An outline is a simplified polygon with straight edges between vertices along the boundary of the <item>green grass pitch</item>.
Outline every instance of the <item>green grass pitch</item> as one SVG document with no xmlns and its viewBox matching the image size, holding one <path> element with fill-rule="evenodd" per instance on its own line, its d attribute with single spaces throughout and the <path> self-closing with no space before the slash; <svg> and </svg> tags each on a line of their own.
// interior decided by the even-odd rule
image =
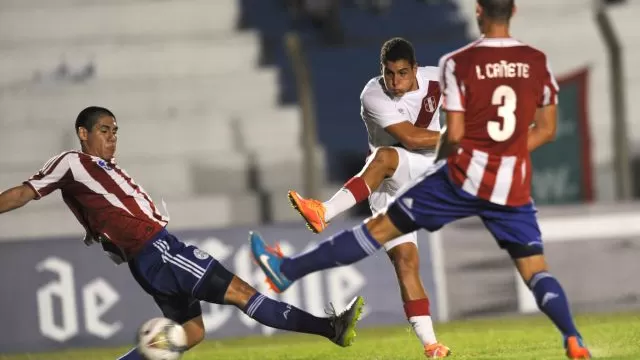
<svg viewBox="0 0 640 360">
<path fill-rule="evenodd" d="M 283 334 L 270 337 L 254 337 L 206 341 L 184 356 L 182 360 L 226 360 L 230 359 L 251 360 L 321 360 L 326 359 L 363 360 L 401 360 L 424 359 L 421 347 L 408 326 L 381 327 L 360 329 L 354 345 L 343 350 L 326 340 L 312 336 Z M 439 340 L 450 346 L 454 353 L 449 359 L 472 359 L 476 360 L 503 359 L 564 359 L 560 336 L 546 318 L 539 316 L 458 321 L 437 325 Z M 640 359 L 640 312 L 626 313 L 579 315 L 577 322 L 595 358 L 614 359 Z M 90 349 L 51 353 L 12 355 L 0 355 L 1 360 L 112 360 L 126 352 L 126 348 Z"/>
</svg>

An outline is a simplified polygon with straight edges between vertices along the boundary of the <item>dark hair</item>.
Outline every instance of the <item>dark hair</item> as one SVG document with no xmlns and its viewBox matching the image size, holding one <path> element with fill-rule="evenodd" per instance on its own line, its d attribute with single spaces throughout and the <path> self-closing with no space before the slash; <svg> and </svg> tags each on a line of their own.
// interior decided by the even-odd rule
<svg viewBox="0 0 640 360">
<path fill-rule="evenodd" d="M 107 116 L 115 118 L 115 115 L 109 110 L 105 108 L 101 107 L 94 106 L 90 106 L 81 111 L 78 115 L 75 122 L 75 128 L 77 133 L 80 127 L 84 127 L 90 132 L 99 119 L 104 116 Z"/>
<path fill-rule="evenodd" d="M 500 21 L 508 21 L 512 17 L 513 13 L 514 4 L 515 0 L 478 0 L 479 5 L 483 8 L 484 12 L 489 19 Z"/>
<path fill-rule="evenodd" d="M 412 44 L 408 40 L 398 37 L 386 41 L 381 48 L 380 59 L 381 64 L 384 65 L 388 61 L 395 62 L 401 60 L 407 60 L 412 67 L 416 64 L 415 52 Z"/>
</svg>

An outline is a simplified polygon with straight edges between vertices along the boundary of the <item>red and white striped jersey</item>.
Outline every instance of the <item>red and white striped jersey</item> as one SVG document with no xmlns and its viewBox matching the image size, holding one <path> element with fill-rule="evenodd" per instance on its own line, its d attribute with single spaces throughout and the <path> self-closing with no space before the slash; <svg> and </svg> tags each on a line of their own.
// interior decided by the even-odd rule
<svg viewBox="0 0 640 360">
<path fill-rule="evenodd" d="M 123 253 L 125 260 L 135 255 L 150 239 L 167 225 L 168 219 L 158 211 L 149 195 L 121 168 L 113 161 L 109 161 L 77 151 L 67 151 L 49 160 L 41 170 L 24 183 L 30 186 L 37 194 L 36 200 L 58 189 L 61 190 L 63 200 L 86 230 L 88 234 L 95 239 L 106 238 Z"/>
<path fill-rule="evenodd" d="M 532 168 L 527 143 L 529 128 L 534 118 L 537 108 L 557 103 L 558 85 L 551 71 L 544 53 L 512 38 L 482 38 L 441 58 L 439 66 L 444 97 L 443 109 L 448 112 L 465 112 L 465 133 L 457 152 L 449 156 L 448 163 L 451 180 L 468 193 L 497 204 L 512 206 L 523 205 L 530 202 L 531 174 Z"/>
</svg>

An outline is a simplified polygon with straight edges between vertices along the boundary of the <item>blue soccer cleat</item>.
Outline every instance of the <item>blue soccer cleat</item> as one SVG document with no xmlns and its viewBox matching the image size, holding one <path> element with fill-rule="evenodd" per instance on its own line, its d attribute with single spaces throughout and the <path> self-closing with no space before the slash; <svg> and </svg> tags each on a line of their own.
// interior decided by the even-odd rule
<svg viewBox="0 0 640 360">
<path fill-rule="evenodd" d="M 284 291 L 293 283 L 280 272 L 280 266 L 284 257 L 279 246 L 269 247 L 264 241 L 258 233 L 251 231 L 249 235 L 250 244 L 253 257 L 267 277 L 267 281 L 272 289 L 279 294 Z"/>
</svg>

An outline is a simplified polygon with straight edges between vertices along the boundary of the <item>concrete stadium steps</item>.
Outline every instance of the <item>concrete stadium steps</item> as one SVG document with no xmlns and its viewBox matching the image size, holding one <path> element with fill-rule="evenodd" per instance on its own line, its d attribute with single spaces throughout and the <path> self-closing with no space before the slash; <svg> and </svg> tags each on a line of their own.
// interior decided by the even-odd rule
<svg viewBox="0 0 640 360">
<path fill-rule="evenodd" d="M 260 204 L 257 196 L 249 192 L 231 197 L 224 195 L 216 195 L 193 197 L 167 200 L 167 208 L 171 218 L 168 230 L 189 229 L 204 227 L 226 227 L 234 225 L 246 225 L 258 223 L 260 219 Z M 31 202 L 27 208 L 17 210 L 3 215 L 0 219 L 0 227 L 2 231 L 0 238 L 5 239 L 24 239 L 65 235 L 78 236 L 78 246 L 84 246 L 81 242 L 84 231 L 72 214 L 60 200 L 58 194 L 54 194 L 40 200 Z M 154 198 L 158 206 L 162 206 L 160 198 Z M 56 225 L 52 229 L 52 224 Z"/>
<path fill-rule="evenodd" d="M 274 189 L 281 189 L 283 186 L 301 190 L 304 183 L 303 168 L 304 162 L 302 150 L 298 148 L 266 148 L 261 151 L 252 154 L 252 161 L 255 168 L 255 189 L 268 192 Z M 320 177 L 317 181 L 322 185 L 326 183 L 327 167 L 326 155 L 322 148 L 316 149 L 317 171 Z"/>
<path fill-rule="evenodd" d="M 78 145 L 72 124 L 81 108 L 92 105 L 105 106 L 114 111 L 120 125 L 118 163 L 159 202 L 162 197 L 168 201 L 173 227 L 226 226 L 260 222 L 267 217 L 263 186 L 273 186 L 285 178 L 294 187 L 301 187 L 302 157 L 300 148 L 301 116 L 299 106 L 279 107 L 278 69 L 259 67 L 262 59 L 259 37 L 254 31 L 236 31 L 241 2 L 236 0 L 186 0 L 182 1 L 116 0 L 106 2 L 94 0 L 0 0 L 0 120 L 3 130 L 0 134 L 0 185 L 15 186 L 33 174 L 52 156 Z M 79 231 L 73 219 L 67 224 L 60 208 L 34 206 L 35 215 L 23 212 L 19 226 L 50 216 L 60 227 L 61 232 L 75 233 Z M 37 227 L 24 230 L 27 235 L 42 236 L 46 231 Z M 17 234 L 10 228 L 6 235 Z"/>
<path fill-rule="evenodd" d="M 242 148 L 248 151 L 262 152 L 266 152 L 272 149 L 276 151 L 289 149 L 293 150 L 297 150 L 301 148 L 302 127 L 302 117 L 301 110 L 296 106 L 289 106 L 287 107 L 281 107 L 277 113 L 268 113 L 254 110 L 254 113 L 243 117 L 237 116 L 236 123 L 240 136 L 241 149 Z"/>
<path fill-rule="evenodd" d="M 13 164 L 40 162 L 41 167 L 47 160 L 63 151 L 67 150 L 64 131 L 60 129 L 56 130 L 51 133 L 44 131 L 34 130 L 38 128 L 27 128 L 11 129 L 3 126 L 0 132 L 0 161 L 2 172 L 6 171 L 8 165 Z"/>
<path fill-rule="evenodd" d="M 249 192 L 249 182 L 250 166 L 249 157 L 244 154 L 227 149 L 214 152 L 210 155 L 195 155 L 183 156 L 174 154 L 162 157 L 135 157 L 125 152 L 127 157 L 121 157 L 117 159 L 119 165 L 124 169 L 155 198 L 162 196 L 166 198 L 180 198 L 216 194 L 236 195 Z"/>
<path fill-rule="evenodd" d="M 206 0 L 156 1 L 140 0 L 136 1 L 50 0 L 33 1 L 9 0 L 0 0 L 0 44 L 20 46 L 30 42 L 57 42 L 98 41 L 109 38 L 134 37 L 146 37 L 157 38 L 169 36 L 184 36 L 216 33 L 229 34 L 235 30 L 239 13 L 239 8 L 236 0 Z"/>
<path fill-rule="evenodd" d="M 139 42 L 113 41 L 106 43 L 92 43 L 80 46 L 70 45 L 46 45 L 4 49 L 0 54 L 0 85 L 22 84 L 31 81 L 39 73 L 44 75 L 52 73 L 61 62 L 67 63 L 70 70 L 75 73 L 86 71 L 86 66 L 93 66 L 95 73 L 94 77 L 100 79 L 121 79 L 182 77 L 233 74 L 243 74 L 259 65 L 260 46 L 258 37 L 252 33 L 245 33 L 228 37 L 222 37 L 214 41 L 189 38 Z"/>
<path fill-rule="evenodd" d="M 239 194 L 251 191 L 249 187 L 250 183 L 251 164 L 248 155 L 230 150 L 216 152 L 210 156 L 206 155 L 199 155 L 183 156 L 172 154 L 168 156 L 156 157 L 152 155 L 136 156 L 124 151 L 125 156 L 117 158 L 117 163 L 130 174 L 135 181 L 154 197 L 179 198 L 197 195 L 220 194 Z M 20 184 L 41 169 L 48 159 L 58 153 L 53 153 L 38 160 L 30 159 L 23 162 L 9 162 L 0 159 L 0 167 L 3 171 L 0 175 L 0 189 L 6 189 Z"/>
<path fill-rule="evenodd" d="M 46 84 L 4 90 L 0 92 L 0 116 L 4 124 L 29 124 L 45 122 L 52 123 L 56 126 L 67 126 L 74 121 L 79 111 L 87 106 L 94 105 L 105 106 L 112 110 L 123 125 L 131 121 L 169 121 L 197 117 L 202 119 L 208 116 L 215 119 L 241 117 L 243 113 L 263 111 L 267 113 L 277 111 L 277 89 L 274 85 L 277 75 L 274 71 L 268 69 L 240 76 L 227 74 L 216 76 L 197 76 L 174 79 L 162 78 L 134 80 L 128 79 L 101 81 L 96 80 L 81 84 Z M 248 82 L 254 86 L 245 86 Z"/>
<path fill-rule="evenodd" d="M 119 133 L 118 140 L 121 151 L 130 156 L 143 156 L 151 154 L 159 157 L 175 155 L 193 155 L 197 154 L 215 156 L 216 152 L 232 149 L 234 144 L 230 126 L 226 123 L 215 121 L 205 121 L 191 124 L 187 122 L 174 121 L 162 123 L 145 122 L 123 123 L 123 131 Z"/>
<path fill-rule="evenodd" d="M 183 155 L 198 155 L 216 157 L 218 152 L 239 151 L 265 153 L 272 149 L 277 153 L 298 152 L 300 145 L 301 129 L 299 109 L 295 106 L 267 111 L 248 109 L 249 113 L 243 114 L 202 116 L 184 116 L 171 119 L 156 119 L 148 118 L 139 120 L 134 117 L 119 117 L 118 152 L 125 156 L 145 156 L 151 154 L 158 156 Z M 79 146 L 74 130 L 75 115 L 71 115 L 66 119 L 49 120 L 45 118 L 40 122 L 16 123 L 5 125 L 0 135 L 0 149 L 4 150 L 0 156 L 0 162 L 12 163 L 40 159 Z M 29 147 L 19 154 L 13 154 L 11 149 Z M 46 137 L 35 134 L 31 126 L 36 126 Z"/>
</svg>

